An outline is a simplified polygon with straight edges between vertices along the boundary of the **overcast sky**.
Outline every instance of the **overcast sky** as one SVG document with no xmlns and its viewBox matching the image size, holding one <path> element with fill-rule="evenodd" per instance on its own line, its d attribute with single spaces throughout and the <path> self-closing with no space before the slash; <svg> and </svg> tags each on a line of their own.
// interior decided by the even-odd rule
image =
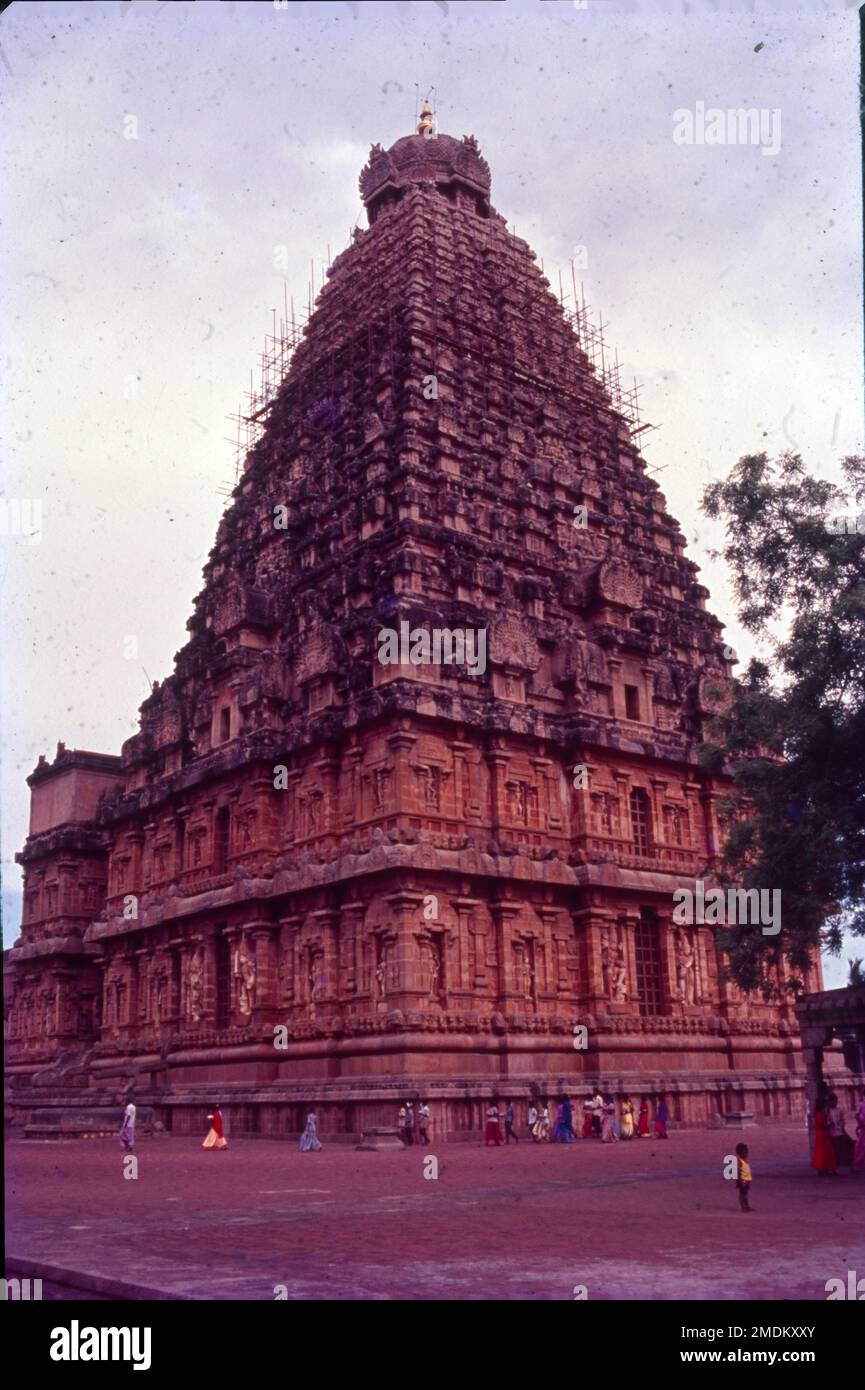
<svg viewBox="0 0 865 1390">
<path fill-rule="evenodd" d="M 644 417 L 658 425 L 645 450 L 740 656 L 753 650 L 737 631 L 722 566 L 707 554 L 721 536 L 697 511 L 701 488 L 749 452 L 797 447 L 816 474 L 837 478 L 839 459 L 863 448 L 857 8 L 840 0 L 766 4 L 720 0 L 509 0 L 503 3 L 233 3 L 14 4 L 0 16 L 3 259 L 3 495 L 42 502 L 40 543 L 0 535 L 4 654 L 2 682 L 2 857 L 6 894 L 20 886 L 14 856 L 27 831 L 27 773 L 58 743 L 115 753 L 134 730 L 148 683 L 171 672 L 234 468 L 229 426 L 284 288 L 305 304 L 312 257 L 318 283 L 327 254 L 342 249 L 361 211 L 356 180 L 373 141 L 387 145 L 413 129 L 416 89 L 436 88 L 440 130 L 456 136 L 474 133 L 491 167 L 493 204 L 541 256 L 554 286 L 578 247 L 586 247 L 585 296 L 602 311 L 627 374 L 641 381 Z M 674 111 L 718 107 L 780 112 L 780 146 L 676 144 Z M 831 985 L 847 978 L 844 961 L 826 972 Z M 17 921 L 4 921 L 6 943 L 17 935 Z"/>
</svg>

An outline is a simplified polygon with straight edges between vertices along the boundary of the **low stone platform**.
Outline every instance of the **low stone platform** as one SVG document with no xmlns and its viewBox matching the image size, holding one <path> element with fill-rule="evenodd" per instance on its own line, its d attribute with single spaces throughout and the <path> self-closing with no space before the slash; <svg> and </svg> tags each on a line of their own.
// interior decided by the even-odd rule
<svg viewBox="0 0 865 1390">
<path fill-rule="evenodd" d="M 227 1152 L 203 1151 L 199 1138 L 145 1138 L 137 1145 L 138 1179 L 123 1179 L 123 1157 L 115 1141 L 11 1142 L 7 1147 L 9 1202 L 6 1251 L 37 1278 L 42 1270 L 63 1292 L 83 1282 L 87 1298 L 172 1297 L 198 1300 L 373 1299 L 572 1300 L 581 1285 L 590 1299 L 825 1299 L 826 1280 L 865 1269 L 865 1173 L 820 1179 L 809 1166 L 806 1133 L 799 1127 L 760 1129 L 749 1140 L 754 1177 L 753 1213 L 740 1213 L 734 1185 L 721 1176 L 733 1137 L 720 1131 L 677 1131 L 665 1142 L 642 1138 L 610 1145 L 587 1139 L 568 1145 L 535 1144 L 528 1139 L 501 1148 L 441 1143 L 370 1154 L 342 1144 L 305 1155 L 282 1141 L 230 1139 Z"/>
<path fill-rule="evenodd" d="M 401 1140 L 398 1127 L 373 1127 L 363 1133 L 361 1140 L 356 1146 L 359 1151 L 376 1151 L 385 1152 L 406 1147 Z"/>
<path fill-rule="evenodd" d="M 724 1113 L 719 1115 L 719 1119 L 724 1128 L 732 1129 L 757 1128 L 757 1122 L 753 1111 L 747 1110 L 739 1110 Z"/>
</svg>

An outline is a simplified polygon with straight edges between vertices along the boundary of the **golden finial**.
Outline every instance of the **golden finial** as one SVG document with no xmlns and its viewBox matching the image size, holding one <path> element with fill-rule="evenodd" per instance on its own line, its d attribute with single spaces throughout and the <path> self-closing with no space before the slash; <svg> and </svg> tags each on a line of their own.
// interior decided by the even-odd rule
<svg viewBox="0 0 865 1390">
<path fill-rule="evenodd" d="M 434 116 L 428 100 L 424 100 L 417 128 L 417 134 L 424 136 L 431 136 L 434 132 Z"/>
</svg>

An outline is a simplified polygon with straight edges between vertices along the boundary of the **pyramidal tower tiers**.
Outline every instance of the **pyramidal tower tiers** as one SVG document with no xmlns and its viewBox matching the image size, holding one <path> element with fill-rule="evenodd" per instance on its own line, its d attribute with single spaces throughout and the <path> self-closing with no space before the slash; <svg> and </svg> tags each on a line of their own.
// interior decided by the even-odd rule
<svg viewBox="0 0 865 1390">
<path fill-rule="evenodd" d="M 673 1120 L 696 1123 L 736 1106 L 784 1116 L 800 1105 L 803 1075 L 780 963 L 775 1001 L 743 996 L 727 981 L 713 926 L 673 923 L 673 890 L 711 877 L 722 836 L 720 786 L 698 768 L 702 723 L 729 668 L 695 566 L 622 414 L 527 247 L 490 205 L 490 171 L 474 139 L 436 134 L 425 111 L 417 133 L 372 150 L 359 182 L 369 225 L 335 261 L 221 524 L 175 671 L 142 705 L 140 729 L 117 757 L 65 749 L 33 771 L 22 936 L 7 956 L 13 1101 L 36 1133 L 60 1127 L 72 1101 L 93 1127 L 118 1092 L 134 1083 L 137 1102 L 175 1132 L 196 1130 L 217 1089 L 238 1133 L 285 1134 L 302 1128 L 301 1109 L 314 1101 L 323 1131 L 340 1135 L 394 1123 L 395 1107 L 410 1095 L 429 1099 L 441 1135 L 476 1134 L 485 1102 L 569 1091 L 668 1092 Z"/>
</svg>

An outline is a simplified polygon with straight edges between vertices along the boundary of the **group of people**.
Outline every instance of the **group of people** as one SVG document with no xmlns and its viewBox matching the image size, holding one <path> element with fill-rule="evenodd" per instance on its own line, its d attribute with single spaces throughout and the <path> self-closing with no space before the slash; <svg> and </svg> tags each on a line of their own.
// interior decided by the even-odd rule
<svg viewBox="0 0 865 1390">
<path fill-rule="evenodd" d="M 229 1148 L 224 1133 L 223 1121 L 220 1107 L 217 1103 L 214 1107 L 213 1113 L 207 1117 L 211 1122 L 211 1127 L 201 1146 L 207 1149 L 222 1150 Z M 305 1128 L 299 1139 L 299 1148 L 301 1152 L 316 1152 L 321 1150 L 322 1146 L 317 1136 L 317 1115 L 313 1109 L 307 1115 Z"/>
<path fill-rule="evenodd" d="M 818 1097 L 813 1114 L 814 1141 L 813 1164 L 819 1175 L 835 1175 L 842 1166 L 851 1170 L 865 1168 L 865 1094 L 861 1099 L 855 1115 L 856 1140 L 847 1133 L 845 1111 L 839 1107 L 837 1094 L 823 1091 Z M 667 1138 L 668 1104 L 663 1094 L 657 1098 L 653 1132 L 650 1128 L 649 1098 L 642 1095 L 637 1116 L 631 1096 L 623 1097 L 619 1114 L 614 1096 L 597 1092 L 583 1103 L 580 1135 L 582 1139 L 595 1138 L 607 1143 L 639 1137 Z M 563 1095 L 557 1106 L 553 1122 L 548 1101 L 530 1102 L 527 1115 L 528 1136 L 535 1142 L 573 1143 L 576 1139 L 574 1106 L 569 1096 Z M 399 1134 L 406 1148 L 414 1145 L 416 1132 L 421 1145 L 430 1143 L 431 1113 L 427 1101 L 407 1102 L 400 1107 L 398 1117 Z M 483 1144 L 497 1146 L 519 1140 L 513 1101 L 501 1111 L 496 1101 L 487 1106 Z M 227 1150 L 220 1105 L 216 1104 L 208 1117 L 211 1126 L 201 1146 L 209 1150 Z M 126 1106 L 118 1138 L 121 1148 L 128 1152 L 134 1148 L 136 1108 L 131 1098 Z M 737 1183 L 743 1208 L 748 1211 L 747 1194 L 751 1181 L 747 1147 L 739 1144 L 736 1151 L 740 1163 Z M 318 1152 L 322 1146 L 317 1134 L 317 1114 L 311 1109 L 299 1141 L 300 1152 Z"/>
<path fill-rule="evenodd" d="M 649 1099 L 641 1096 L 638 1116 L 630 1096 L 623 1097 L 620 1114 L 614 1096 L 598 1092 L 592 1097 L 587 1098 L 582 1107 L 582 1125 L 578 1135 L 575 1125 L 574 1106 L 569 1096 L 563 1096 L 556 1107 L 555 1121 L 551 1120 L 550 1104 L 545 1100 L 530 1103 L 527 1116 L 528 1136 L 535 1142 L 573 1142 L 578 1138 L 597 1138 L 607 1143 L 639 1137 L 651 1137 Z M 502 1113 L 494 1101 L 487 1107 L 484 1137 L 484 1145 L 518 1142 L 520 1137 L 515 1128 L 515 1108 L 511 1101 Z M 667 1139 L 668 1106 L 665 1095 L 657 1098 L 653 1131 L 656 1138 Z M 504 1141 L 501 1130 L 502 1118 L 504 1122 Z"/>
<path fill-rule="evenodd" d="M 839 1106 L 837 1094 L 823 1091 L 818 1095 L 813 1114 L 814 1143 L 813 1164 L 820 1176 L 836 1175 L 841 1166 L 851 1170 L 865 1168 L 865 1094 L 861 1098 L 855 1116 L 857 1134 L 855 1140 L 847 1133 L 845 1111 Z"/>
<path fill-rule="evenodd" d="M 634 1102 L 627 1095 L 622 1102 L 620 1124 L 614 1097 L 598 1093 L 583 1104 L 582 1138 L 597 1137 L 603 1142 L 650 1136 L 648 1098 L 642 1097 L 636 1123 Z M 528 1109 L 528 1136 L 535 1142 L 573 1142 L 578 1137 L 574 1127 L 574 1108 L 569 1096 L 563 1096 L 557 1107 L 555 1120 L 551 1128 L 550 1106 L 547 1101 L 531 1102 Z M 431 1114 L 427 1101 L 408 1101 L 400 1107 L 398 1115 L 399 1135 L 407 1148 L 416 1141 L 424 1145 L 430 1144 Z M 519 1143 L 514 1103 L 510 1102 L 502 1112 L 494 1102 L 487 1109 L 484 1136 L 485 1144 Z M 208 1118 L 210 1127 L 201 1147 L 209 1150 L 222 1151 L 228 1148 L 220 1105 L 216 1104 Z M 300 1152 L 318 1152 L 322 1147 L 317 1135 L 317 1114 L 311 1109 L 299 1141 Z M 125 1109 L 123 1123 L 118 1137 L 122 1150 L 131 1151 L 134 1145 L 136 1108 L 131 1099 Z M 666 1139 L 668 1110 L 665 1098 L 661 1095 L 656 1106 L 654 1135 Z M 843 1133 L 843 1115 L 839 1126 Z M 860 1125 L 865 1132 L 865 1118 Z"/>
<path fill-rule="evenodd" d="M 416 1113 L 413 1101 L 409 1101 L 400 1107 L 398 1115 L 398 1126 L 400 1137 L 407 1147 L 414 1145 L 416 1130 L 419 1143 L 426 1145 L 430 1143 L 431 1116 L 430 1107 L 426 1101 L 419 1101 Z"/>
</svg>

